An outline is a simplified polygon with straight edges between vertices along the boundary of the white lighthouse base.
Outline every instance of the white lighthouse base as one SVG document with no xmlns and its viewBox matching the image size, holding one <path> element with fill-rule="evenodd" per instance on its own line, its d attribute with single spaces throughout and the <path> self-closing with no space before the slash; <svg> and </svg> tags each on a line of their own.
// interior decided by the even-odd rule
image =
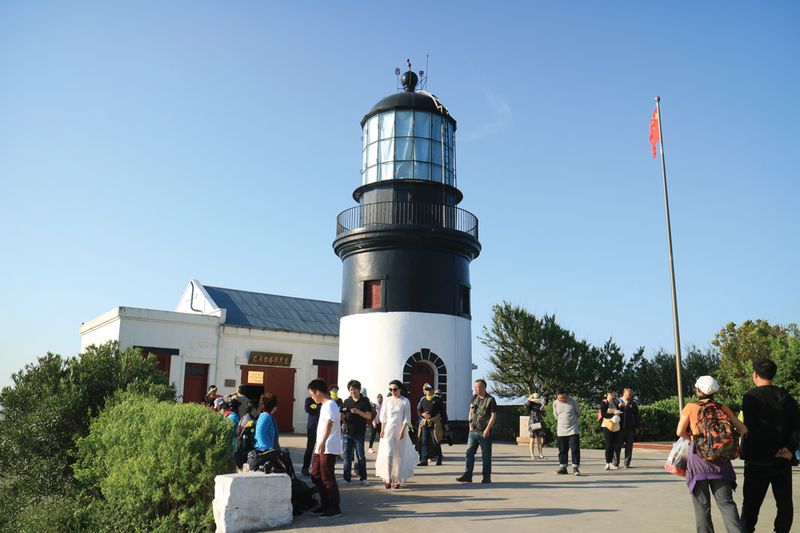
<svg viewBox="0 0 800 533">
<path fill-rule="evenodd" d="M 469 319 L 450 315 L 414 312 L 374 312 L 346 316 L 341 319 L 339 343 L 339 383 L 342 397 L 347 393 L 343 390 L 350 379 L 359 380 L 373 403 L 378 392 L 386 396 L 389 382 L 396 379 L 404 382 L 404 370 L 408 370 L 405 364 L 420 361 L 433 369 L 435 378 L 434 387 L 446 390 L 445 399 L 449 418 L 453 420 L 466 420 L 472 385 L 471 376 L 472 363 L 471 352 L 471 323 Z"/>
</svg>

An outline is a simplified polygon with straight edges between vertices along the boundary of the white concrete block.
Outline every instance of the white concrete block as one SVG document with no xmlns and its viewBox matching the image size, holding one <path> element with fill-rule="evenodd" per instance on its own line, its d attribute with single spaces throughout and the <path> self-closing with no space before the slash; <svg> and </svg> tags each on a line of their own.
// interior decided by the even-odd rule
<svg viewBox="0 0 800 533">
<path fill-rule="evenodd" d="M 261 531 L 291 523 L 293 519 L 291 500 L 291 480 L 287 474 L 265 474 L 261 472 L 249 472 L 241 474 L 228 474 L 215 477 L 215 497 L 212 504 L 217 533 L 235 533 L 255 531 Z"/>
</svg>

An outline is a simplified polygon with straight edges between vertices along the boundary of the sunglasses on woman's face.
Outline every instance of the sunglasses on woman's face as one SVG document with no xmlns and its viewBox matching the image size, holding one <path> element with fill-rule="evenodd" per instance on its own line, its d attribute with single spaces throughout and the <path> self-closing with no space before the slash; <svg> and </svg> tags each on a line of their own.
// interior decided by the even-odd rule
<svg viewBox="0 0 800 533">
<path fill-rule="evenodd" d="M 390 393 L 391 392 L 394 392 L 400 390 L 397 388 L 389 388 Z"/>
</svg>

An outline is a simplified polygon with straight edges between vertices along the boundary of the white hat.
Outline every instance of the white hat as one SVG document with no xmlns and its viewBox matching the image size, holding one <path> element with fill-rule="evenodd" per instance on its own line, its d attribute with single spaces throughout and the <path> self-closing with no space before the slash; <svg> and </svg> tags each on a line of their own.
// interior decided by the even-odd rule
<svg viewBox="0 0 800 533">
<path fill-rule="evenodd" d="M 701 392 L 706 395 L 712 395 L 719 391 L 719 384 L 716 379 L 711 376 L 706 375 L 698 378 L 695 384 L 695 388 Z"/>
</svg>

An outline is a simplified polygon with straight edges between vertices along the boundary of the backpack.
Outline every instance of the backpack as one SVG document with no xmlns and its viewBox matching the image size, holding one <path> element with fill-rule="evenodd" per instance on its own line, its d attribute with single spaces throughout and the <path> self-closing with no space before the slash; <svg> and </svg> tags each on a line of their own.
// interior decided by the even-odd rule
<svg viewBox="0 0 800 533">
<path fill-rule="evenodd" d="M 237 437 L 236 444 L 236 452 L 246 453 L 253 449 L 255 444 L 255 421 L 250 419 L 242 429 Z"/>
<path fill-rule="evenodd" d="M 698 435 L 694 435 L 694 443 L 695 449 L 702 458 L 712 462 L 730 461 L 739 457 L 739 450 L 738 439 L 733 426 L 727 415 L 716 402 L 711 401 L 697 403 L 700 407 L 697 417 Z"/>
</svg>

